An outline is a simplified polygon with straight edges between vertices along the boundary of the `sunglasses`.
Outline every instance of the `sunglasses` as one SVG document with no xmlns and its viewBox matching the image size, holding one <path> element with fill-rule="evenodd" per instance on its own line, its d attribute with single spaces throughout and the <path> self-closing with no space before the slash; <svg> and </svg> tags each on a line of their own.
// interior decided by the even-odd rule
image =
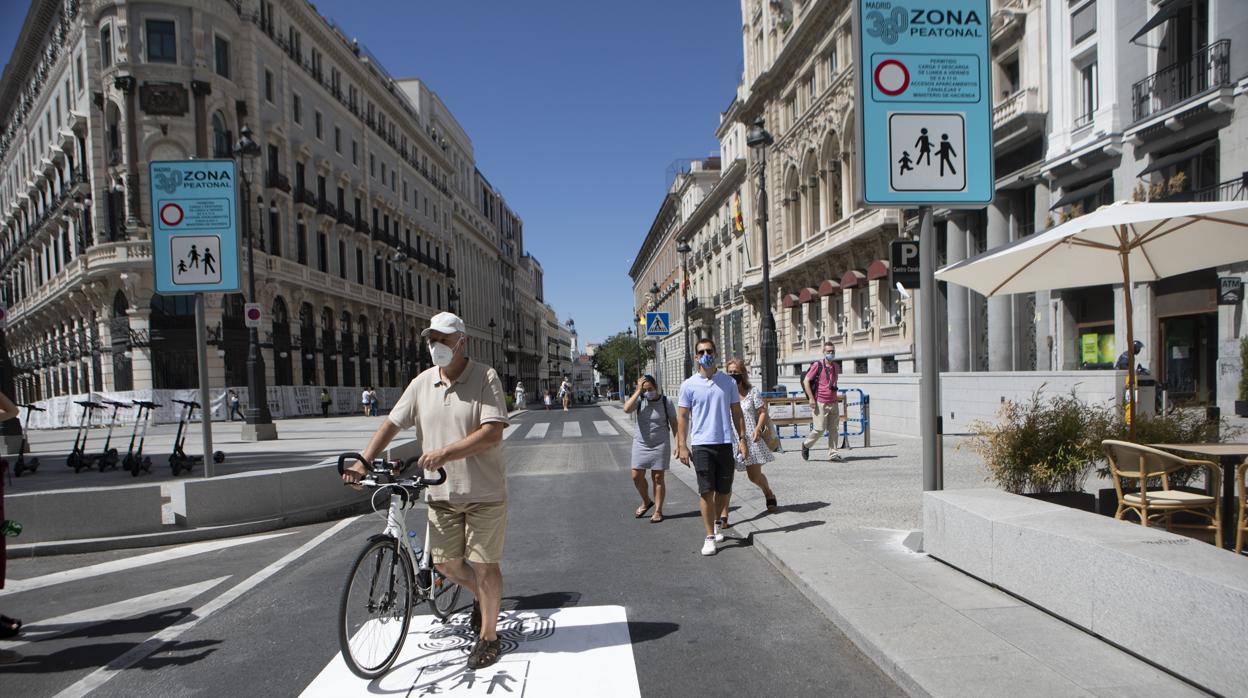
<svg viewBox="0 0 1248 698">
<path fill-rule="evenodd" d="M 709 355 L 714 356 L 715 351 L 711 349 L 700 349 L 696 351 L 696 355 L 700 356 L 705 355 Z"/>
</svg>

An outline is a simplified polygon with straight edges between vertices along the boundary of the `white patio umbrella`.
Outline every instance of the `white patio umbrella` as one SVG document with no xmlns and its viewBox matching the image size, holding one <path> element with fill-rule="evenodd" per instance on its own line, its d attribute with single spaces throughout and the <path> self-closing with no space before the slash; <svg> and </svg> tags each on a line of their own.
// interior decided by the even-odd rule
<svg viewBox="0 0 1248 698">
<path fill-rule="evenodd" d="M 1117 283 L 1123 283 L 1125 291 L 1127 347 L 1130 352 L 1134 342 L 1132 283 L 1152 281 L 1184 273 L 1248 260 L 1248 202 L 1137 203 L 1120 201 L 1064 223 L 1050 230 L 1024 238 L 938 270 L 937 279 L 961 285 L 988 296 Z M 1135 414 L 1135 362 L 1129 361 L 1131 415 Z"/>
</svg>

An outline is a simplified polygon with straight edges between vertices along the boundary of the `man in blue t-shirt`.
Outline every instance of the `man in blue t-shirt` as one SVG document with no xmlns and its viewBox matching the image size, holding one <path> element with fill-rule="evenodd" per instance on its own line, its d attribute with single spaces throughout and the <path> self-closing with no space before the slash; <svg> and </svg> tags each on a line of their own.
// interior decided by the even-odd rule
<svg viewBox="0 0 1248 698">
<path fill-rule="evenodd" d="M 699 370 L 681 384 L 678 401 L 677 458 L 688 467 L 691 462 L 697 475 L 700 497 L 700 508 L 706 534 L 701 552 L 704 556 L 716 554 L 716 544 L 726 536 L 735 537 L 716 517 L 729 498 L 735 471 L 734 440 L 742 460 L 748 458 L 748 444 L 739 394 L 734 380 L 716 370 L 716 345 L 711 338 L 702 338 L 696 344 L 694 357 Z"/>
</svg>

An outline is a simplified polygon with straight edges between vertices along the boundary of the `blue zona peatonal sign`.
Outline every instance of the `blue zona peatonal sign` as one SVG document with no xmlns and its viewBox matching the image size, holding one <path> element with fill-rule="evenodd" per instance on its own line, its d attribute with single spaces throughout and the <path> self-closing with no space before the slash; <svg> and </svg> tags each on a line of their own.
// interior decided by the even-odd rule
<svg viewBox="0 0 1248 698">
<path fill-rule="evenodd" d="M 236 164 L 231 160 L 185 160 L 181 161 L 152 161 L 149 165 L 153 260 L 156 292 L 165 295 L 185 294 L 206 292 L 231 293 L 241 291 L 240 255 Z"/>
</svg>

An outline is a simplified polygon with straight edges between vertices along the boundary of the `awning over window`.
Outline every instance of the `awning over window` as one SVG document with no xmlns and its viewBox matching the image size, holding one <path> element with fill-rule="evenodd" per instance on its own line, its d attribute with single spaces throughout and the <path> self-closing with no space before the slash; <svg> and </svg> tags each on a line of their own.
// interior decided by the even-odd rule
<svg viewBox="0 0 1248 698">
<path fill-rule="evenodd" d="M 1106 178 L 1063 194 L 1050 208 L 1051 211 L 1080 201 L 1110 185 L 1112 179 Z"/>
<path fill-rule="evenodd" d="M 818 288 L 818 292 L 820 296 L 827 296 L 835 293 L 839 293 L 841 289 L 840 284 L 836 281 L 830 279 L 822 281 Z"/>
<path fill-rule="evenodd" d="M 842 277 L 840 284 L 842 289 L 848 289 L 857 286 L 866 281 L 866 273 L 861 270 L 848 270 Z"/>
<path fill-rule="evenodd" d="M 1192 0 L 1165 0 L 1158 8 L 1156 13 L 1148 19 L 1141 29 L 1136 32 L 1129 41 L 1134 42 L 1146 34 L 1153 29 L 1159 26 L 1176 15 L 1180 10 L 1192 4 Z"/>
<path fill-rule="evenodd" d="M 808 303 L 819 299 L 819 295 L 817 289 L 811 287 L 801 288 L 798 296 L 801 303 Z"/>
<path fill-rule="evenodd" d="M 868 265 L 867 272 L 867 280 L 873 280 L 889 277 L 889 268 L 888 263 L 883 260 L 875 260 Z"/>
<path fill-rule="evenodd" d="M 1138 173 L 1139 178 L 1166 168 L 1172 165 L 1184 162 L 1204 153 L 1217 145 L 1218 141 L 1214 138 L 1187 149 L 1159 158 Z"/>
<path fill-rule="evenodd" d="M 795 307 L 799 302 L 798 295 L 789 293 L 791 294 L 785 294 L 782 298 L 782 306 L 787 309 Z"/>
</svg>

